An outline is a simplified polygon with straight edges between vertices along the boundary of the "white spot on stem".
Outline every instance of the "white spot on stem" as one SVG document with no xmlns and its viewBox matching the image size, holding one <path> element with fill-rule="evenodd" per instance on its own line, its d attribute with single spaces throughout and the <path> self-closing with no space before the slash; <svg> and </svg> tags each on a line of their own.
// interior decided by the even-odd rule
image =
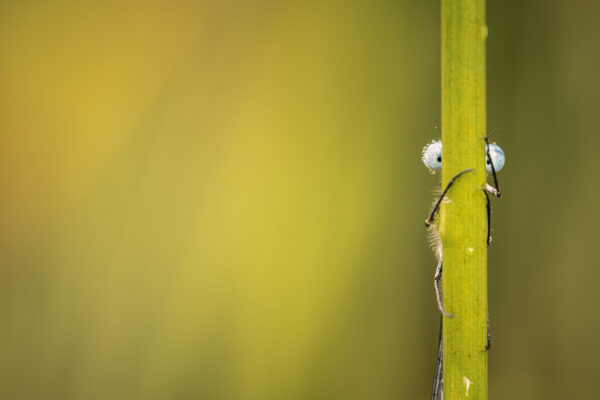
<svg viewBox="0 0 600 400">
<path fill-rule="evenodd" d="M 465 387 L 465 397 L 469 397 L 469 390 L 472 383 L 465 375 L 463 378 L 463 383 Z"/>
</svg>

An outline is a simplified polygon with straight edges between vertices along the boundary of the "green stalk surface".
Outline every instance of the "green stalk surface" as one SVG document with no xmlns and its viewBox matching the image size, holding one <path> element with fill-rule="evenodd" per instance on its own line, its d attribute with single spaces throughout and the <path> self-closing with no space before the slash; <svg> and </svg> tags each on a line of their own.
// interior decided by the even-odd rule
<svg viewBox="0 0 600 400">
<path fill-rule="evenodd" d="M 476 400 L 486 400 L 488 391 L 486 338 L 487 304 L 487 221 L 484 188 L 486 180 L 485 160 L 486 104 L 485 60 L 487 31 L 484 0 L 441 0 L 442 28 L 442 132 L 443 150 L 442 187 L 446 186 L 450 179 L 462 170 L 473 168 L 472 172 L 467 173 L 460 177 L 448 193 L 441 209 L 439 232 L 442 241 L 443 257 L 443 299 L 446 310 L 453 314 L 453 318 L 444 317 L 443 332 L 443 387 L 445 400 L 471 399 Z"/>
</svg>

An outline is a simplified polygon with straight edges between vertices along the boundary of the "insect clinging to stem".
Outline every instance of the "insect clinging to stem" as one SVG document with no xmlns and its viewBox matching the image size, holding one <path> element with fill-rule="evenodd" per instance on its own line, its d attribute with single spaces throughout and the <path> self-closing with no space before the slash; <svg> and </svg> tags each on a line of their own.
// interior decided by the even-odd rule
<svg viewBox="0 0 600 400">
<path fill-rule="evenodd" d="M 441 286 L 443 263 L 443 252 L 439 236 L 433 223 L 442 201 L 454 183 L 463 175 L 474 170 L 470 168 L 460 172 L 451 179 L 434 205 L 425 222 L 426 227 L 431 227 L 434 240 L 435 251 L 438 261 L 434 277 L 434 286 L 438 308 L 441 314 L 438 354 L 435 367 L 432 394 L 432 400 L 443 400 L 443 354 L 442 339 L 443 317 L 453 318 L 452 314 L 448 313 L 443 307 Z M 500 190 L 496 173 L 502 169 L 505 163 L 505 156 L 503 151 L 498 145 L 489 142 L 489 137 L 495 130 L 483 138 L 486 144 L 486 171 L 493 175 L 494 187 L 486 182 L 483 191 L 486 195 L 487 227 L 487 237 L 486 242 L 489 247 L 491 243 L 491 211 L 489 194 L 495 197 L 500 197 Z M 423 149 L 422 160 L 425 166 L 433 173 L 442 169 L 442 141 L 433 141 Z M 489 317 L 488 319 L 486 351 L 490 348 Z"/>
</svg>

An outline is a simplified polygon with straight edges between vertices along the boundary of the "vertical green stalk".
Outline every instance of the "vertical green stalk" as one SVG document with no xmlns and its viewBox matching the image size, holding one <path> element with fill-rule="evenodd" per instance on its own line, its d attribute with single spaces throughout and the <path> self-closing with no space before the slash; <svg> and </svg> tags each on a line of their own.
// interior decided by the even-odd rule
<svg viewBox="0 0 600 400">
<path fill-rule="evenodd" d="M 444 306 L 455 318 L 444 318 L 443 333 L 444 400 L 472 399 L 477 400 L 487 399 L 488 384 L 487 373 L 486 330 L 487 308 L 487 277 L 486 218 L 485 195 L 482 190 L 486 182 L 485 159 L 486 106 L 485 56 L 487 31 L 485 20 L 485 0 L 442 0 L 442 129 L 443 153 L 442 186 L 446 186 L 450 179 L 463 169 L 474 168 L 473 172 L 465 174 L 457 181 L 449 192 L 441 210 L 440 231 L 443 253 L 443 284 Z"/>
</svg>

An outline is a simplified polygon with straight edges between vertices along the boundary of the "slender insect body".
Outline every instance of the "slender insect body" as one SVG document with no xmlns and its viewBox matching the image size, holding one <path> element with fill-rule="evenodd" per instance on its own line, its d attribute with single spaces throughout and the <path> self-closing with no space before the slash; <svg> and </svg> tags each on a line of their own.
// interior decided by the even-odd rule
<svg viewBox="0 0 600 400">
<path fill-rule="evenodd" d="M 442 337 L 443 317 L 453 318 L 451 314 L 444 309 L 442 298 L 442 287 L 443 251 L 440 237 L 434 222 L 441 204 L 452 200 L 447 195 L 453 184 L 464 174 L 473 171 L 468 169 L 460 172 L 451 179 L 434 204 L 425 224 L 429 229 L 429 241 L 438 261 L 434 276 L 434 286 L 438 308 L 441 313 L 439 344 L 434 374 L 434 379 L 432 391 L 432 400 L 443 400 L 443 342 Z M 488 218 L 488 225 L 487 246 L 491 244 L 491 212 L 489 194 L 499 198 L 500 192 L 496 172 L 503 168 L 505 161 L 504 151 L 496 144 L 487 142 L 489 137 L 485 137 L 486 149 L 486 171 L 492 174 L 494 182 L 494 186 L 486 184 L 483 190 L 486 196 L 486 206 Z M 422 150 L 422 161 L 432 174 L 442 169 L 442 141 L 433 141 Z M 490 346 L 489 317 L 488 315 L 487 342 L 486 351 Z"/>
<path fill-rule="evenodd" d="M 442 314 L 447 317 L 453 317 L 443 308 L 441 289 L 441 273 L 443 258 L 441 239 L 437 229 L 437 225 L 438 219 L 432 221 L 428 228 L 428 241 L 431 248 L 435 255 L 437 261 L 437 265 L 434 277 L 434 287 L 438 308 Z M 432 211 L 436 206 L 437 202 L 434 202 L 432 206 Z M 441 203 L 446 203 L 443 199 Z M 439 193 L 438 197 L 442 195 Z M 446 196 L 445 199 L 449 199 Z"/>
</svg>

